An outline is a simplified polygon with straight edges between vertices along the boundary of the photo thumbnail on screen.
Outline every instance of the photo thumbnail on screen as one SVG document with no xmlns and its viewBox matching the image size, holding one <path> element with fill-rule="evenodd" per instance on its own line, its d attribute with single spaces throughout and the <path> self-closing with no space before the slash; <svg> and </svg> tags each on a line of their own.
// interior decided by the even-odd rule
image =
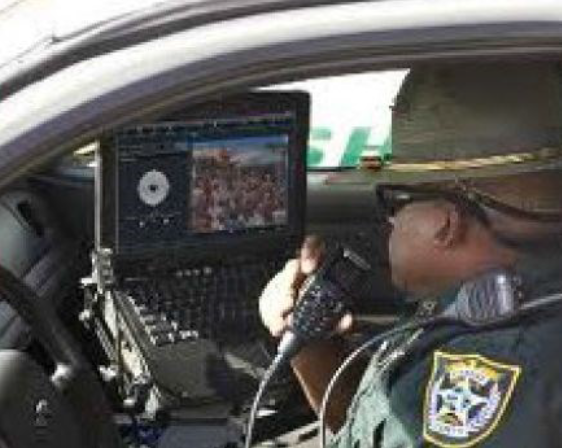
<svg viewBox="0 0 562 448">
<path fill-rule="evenodd" d="M 193 149 L 191 204 L 191 219 L 190 228 L 197 233 L 222 232 L 235 232 L 255 228 L 273 227 L 286 225 L 288 221 L 288 188 L 287 183 L 288 149 L 289 139 L 285 134 L 276 136 L 237 138 L 195 143 Z"/>
</svg>

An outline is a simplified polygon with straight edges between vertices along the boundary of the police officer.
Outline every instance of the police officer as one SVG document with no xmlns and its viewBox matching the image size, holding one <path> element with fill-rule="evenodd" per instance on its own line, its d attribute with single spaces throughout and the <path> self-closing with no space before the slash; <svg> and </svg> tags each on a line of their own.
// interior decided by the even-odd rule
<svg viewBox="0 0 562 448">
<path fill-rule="evenodd" d="M 463 64 L 417 67 L 408 74 L 393 108 L 393 163 L 372 178 L 379 191 L 380 206 L 387 212 L 390 226 L 389 255 L 393 283 L 410 298 L 419 302 L 419 313 L 438 315 L 457 303 L 468 285 L 476 285 L 476 294 L 491 294 L 484 280 L 497 271 L 506 272 L 525 303 L 562 291 L 562 141 L 562 73 L 557 63 L 527 62 Z M 552 305 L 538 311 L 510 319 L 506 325 L 472 329 L 458 323 L 409 332 L 390 340 L 364 363 L 355 364 L 337 385 L 326 417 L 334 436 L 331 445 L 341 447 L 562 447 L 562 306 Z M 261 318 L 272 334 L 278 337 L 287 325 L 302 282 L 316 267 L 322 255 L 322 244 L 316 239 L 307 238 L 299 259 L 293 260 L 267 284 L 260 300 Z M 328 381 L 349 351 L 344 338 L 337 336 L 310 344 L 291 363 L 311 405 L 317 410 Z M 337 333 L 343 333 L 351 327 L 354 318 L 349 314 L 339 323 Z"/>
</svg>

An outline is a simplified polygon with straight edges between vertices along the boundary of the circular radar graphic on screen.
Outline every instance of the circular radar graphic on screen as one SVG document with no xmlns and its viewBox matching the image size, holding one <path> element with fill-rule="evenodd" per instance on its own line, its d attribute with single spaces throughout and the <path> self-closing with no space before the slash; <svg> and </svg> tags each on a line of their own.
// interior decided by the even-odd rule
<svg viewBox="0 0 562 448">
<path fill-rule="evenodd" d="M 166 175 L 158 170 L 152 170 L 143 174 L 139 181 L 137 188 L 139 197 L 142 202 L 150 206 L 155 207 L 164 201 L 168 195 L 170 188 L 170 184 Z"/>
</svg>

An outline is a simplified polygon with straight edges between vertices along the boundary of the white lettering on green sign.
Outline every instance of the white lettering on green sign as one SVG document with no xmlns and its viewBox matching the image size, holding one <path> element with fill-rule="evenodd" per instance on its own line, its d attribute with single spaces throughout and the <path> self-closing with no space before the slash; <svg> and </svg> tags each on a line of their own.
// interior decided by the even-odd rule
<svg viewBox="0 0 562 448">
<path fill-rule="evenodd" d="M 373 134 L 374 136 L 373 128 L 367 127 L 352 127 L 344 138 L 336 138 L 335 133 L 327 127 L 313 127 L 310 133 L 307 161 L 308 166 L 313 168 L 325 166 L 329 167 L 340 166 L 356 166 L 358 163 L 362 154 L 366 151 L 376 151 L 383 158 L 388 158 L 391 152 L 390 136 L 387 132 L 382 141 L 380 136 L 374 141 Z"/>
</svg>

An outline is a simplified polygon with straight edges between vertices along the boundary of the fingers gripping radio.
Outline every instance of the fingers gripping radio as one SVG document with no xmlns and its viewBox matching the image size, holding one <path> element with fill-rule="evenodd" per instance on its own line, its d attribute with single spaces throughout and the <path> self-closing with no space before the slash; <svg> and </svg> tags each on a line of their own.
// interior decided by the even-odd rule
<svg viewBox="0 0 562 448">
<path fill-rule="evenodd" d="M 310 341 L 328 336 L 333 331 L 340 320 L 346 313 L 352 309 L 354 292 L 358 290 L 363 283 L 370 270 L 370 265 L 350 249 L 339 246 L 329 253 L 319 268 L 308 280 L 301 291 L 300 299 L 294 310 L 293 321 L 283 336 L 279 345 L 277 357 L 289 360 L 296 355 L 303 345 Z"/>
</svg>

